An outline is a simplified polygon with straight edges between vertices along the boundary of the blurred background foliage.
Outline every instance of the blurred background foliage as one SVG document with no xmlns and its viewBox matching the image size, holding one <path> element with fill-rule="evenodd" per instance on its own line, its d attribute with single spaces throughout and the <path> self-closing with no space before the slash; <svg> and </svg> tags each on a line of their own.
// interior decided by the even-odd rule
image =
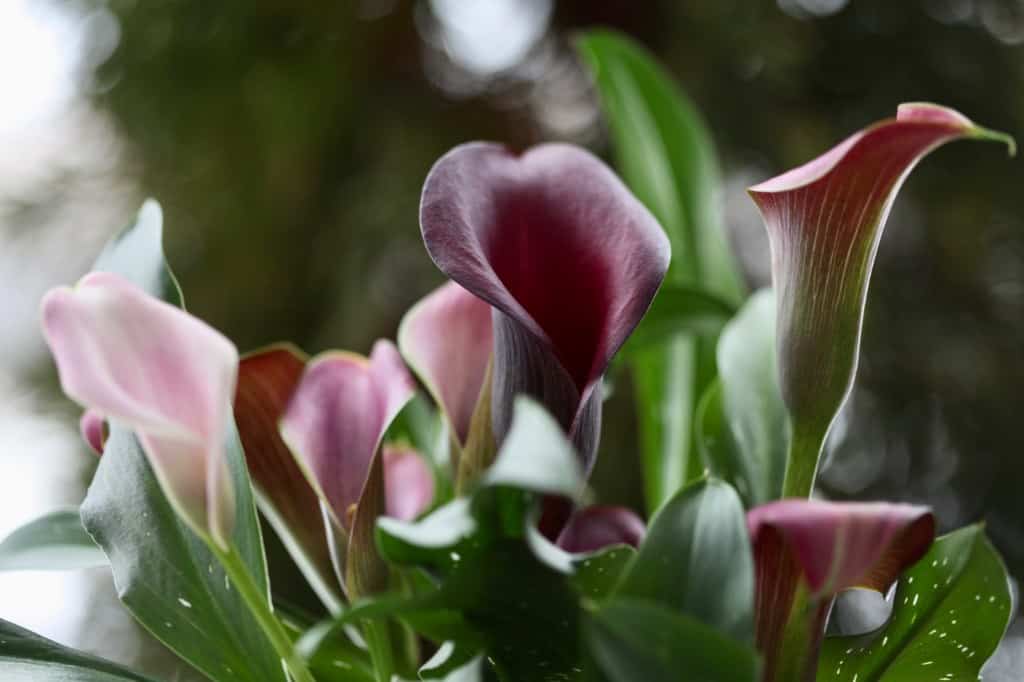
<svg viewBox="0 0 1024 682">
<path fill-rule="evenodd" d="M 56 391 L 55 376 L 36 330 L 36 305 L 45 288 L 77 279 L 107 237 L 128 221 L 143 196 L 155 196 L 164 205 L 168 255 L 185 289 L 189 310 L 226 332 L 244 350 L 289 338 L 311 353 L 330 347 L 366 351 L 377 336 L 393 337 L 402 312 L 442 279 L 421 247 L 417 217 L 420 186 L 432 162 L 460 141 L 489 138 L 519 149 L 547 140 L 569 140 L 607 156 L 607 139 L 591 85 L 572 49 L 573 30 L 598 24 L 620 28 L 652 49 L 696 102 L 714 134 L 726 176 L 723 194 L 730 237 L 753 288 L 768 283 L 768 241 L 745 187 L 814 156 L 866 123 L 892 115 L 900 101 L 929 100 L 957 107 L 982 124 L 1024 136 L 1024 0 L 664 0 L 639 3 L 623 0 L 13 0 L 44 38 L 9 27 L 0 86 L 24 105 L 23 88 L 58 78 L 63 85 L 42 113 L 0 120 L 0 297 L 6 350 L 0 358 L 0 385 L 14 397 L 0 410 L 0 534 L 49 507 L 79 500 L 92 466 L 73 430 L 76 412 Z M 929 158 L 909 181 L 888 222 L 869 299 L 857 390 L 831 441 L 820 488 L 831 497 L 914 501 L 934 505 L 943 531 L 982 518 L 1016 576 L 1024 576 L 1024 434 L 1019 415 L 1024 366 L 1024 166 L 993 146 L 954 145 Z M 0 577 L 0 614 L 77 645 L 135 661 L 144 655 L 118 613 L 105 574 L 63 586 L 45 608 L 17 600 L 29 577 Z M 595 486 L 599 498 L 642 506 L 628 376 L 616 376 Z M 58 53 L 64 66 L 39 66 Z"/>
</svg>

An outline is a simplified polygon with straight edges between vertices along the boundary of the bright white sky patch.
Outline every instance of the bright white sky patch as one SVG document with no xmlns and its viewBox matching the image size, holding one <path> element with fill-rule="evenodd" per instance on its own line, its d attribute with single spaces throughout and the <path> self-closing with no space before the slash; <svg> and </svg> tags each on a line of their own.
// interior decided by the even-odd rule
<svg viewBox="0 0 1024 682">
<path fill-rule="evenodd" d="M 444 43 L 451 57 L 465 68 L 481 76 L 497 73 L 517 65 L 545 32 L 552 10 L 552 0 L 431 0 L 430 5 L 442 28 Z"/>
<path fill-rule="evenodd" d="M 0 135 L 48 120 L 64 110 L 75 95 L 75 71 L 82 44 L 81 25 L 77 18 L 46 0 L 1 0 L 0 5 Z"/>
</svg>

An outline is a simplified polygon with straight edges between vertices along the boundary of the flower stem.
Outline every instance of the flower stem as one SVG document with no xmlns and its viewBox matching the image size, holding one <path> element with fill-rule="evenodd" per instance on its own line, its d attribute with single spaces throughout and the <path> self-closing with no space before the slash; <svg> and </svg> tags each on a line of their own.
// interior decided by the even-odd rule
<svg viewBox="0 0 1024 682">
<path fill-rule="evenodd" d="M 379 620 L 371 620 L 364 625 L 363 632 L 371 657 L 376 676 L 377 682 L 390 682 L 395 668 L 394 655 L 388 622 Z"/>
<path fill-rule="evenodd" d="M 827 429 L 809 428 L 794 424 L 787 460 L 782 497 L 809 498 L 813 489 L 820 455 L 823 448 Z"/>
<path fill-rule="evenodd" d="M 273 613 L 272 608 L 266 594 L 258 587 L 241 558 L 234 549 L 224 550 L 216 546 L 214 550 L 231 581 L 268 638 L 278 656 L 283 660 L 289 671 L 294 682 L 315 682 L 304 661 L 295 649 L 288 635 Z"/>
</svg>

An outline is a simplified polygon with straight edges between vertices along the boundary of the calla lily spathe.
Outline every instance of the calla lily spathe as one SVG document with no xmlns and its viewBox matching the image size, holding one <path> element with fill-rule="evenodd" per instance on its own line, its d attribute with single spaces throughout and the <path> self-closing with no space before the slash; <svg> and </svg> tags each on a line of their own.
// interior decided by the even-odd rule
<svg viewBox="0 0 1024 682">
<path fill-rule="evenodd" d="M 42 331 L 53 353 L 64 392 L 91 412 L 88 434 L 95 434 L 95 419 L 101 416 L 131 428 L 137 436 L 164 491 L 174 508 L 196 530 L 226 548 L 234 523 L 234 497 L 225 457 L 225 441 L 237 376 L 238 354 L 234 345 L 220 333 L 184 311 L 149 296 L 130 282 L 112 273 L 95 272 L 84 277 L 74 289 L 64 287 L 51 290 L 42 301 Z"/>
<path fill-rule="evenodd" d="M 376 553 L 373 542 L 373 530 L 376 519 L 386 512 L 386 487 L 383 459 L 380 455 L 382 438 L 390 424 L 414 393 L 413 381 L 393 344 L 383 340 L 376 343 L 369 358 L 346 352 L 328 352 L 313 359 L 308 363 L 280 421 L 281 434 L 320 497 L 327 519 L 336 569 L 350 599 L 382 588 L 387 569 Z"/>
<path fill-rule="evenodd" d="M 420 378 L 445 415 L 454 436 L 460 446 L 465 446 L 474 414 L 478 406 L 493 348 L 493 336 L 490 305 L 453 282 L 448 282 L 427 295 L 406 313 L 399 328 L 398 346 L 407 363 Z"/>
<path fill-rule="evenodd" d="M 875 124 L 856 133 L 815 160 L 748 189 L 766 224 L 771 246 L 773 283 L 777 294 L 777 348 L 782 393 L 793 420 L 793 446 L 785 483 L 786 496 L 806 496 L 810 491 L 820 450 L 831 424 L 850 391 L 856 370 L 863 314 L 870 277 L 883 227 L 899 188 L 919 160 L 944 143 L 961 138 L 996 139 L 1014 145 L 1009 137 L 980 128 L 955 110 L 930 104 L 903 104 L 895 117 Z"/>
<path fill-rule="evenodd" d="M 386 496 L 386 515 L 402 521 L 413 521 L 430 507 L 434 499 L 435 489 L 434 477 L 422 454 L 411 448 L 385 444 L 382 451 Z"/>
<path fill-rule="evenodd" d="M 592 466 L 598 442 L 601 410 L 601 379 L 607 365 L 645 313 L 665 275 L 670 257 L 670 245 L 659 223 L 600 160 L 580 148 L 561 144 L 544 144 L 518 155 L 497 144 L 471 143 L 454 148 L 437 162 L 425 181 L 419 218 L 426 248 L 437 266 L 452 280 L 493 307 L 493 355 L 492 416 L 494 436 L 500 445 L 510 426 L 514 396 L 525 393 L 539 400 L 567 431 L 587 471 Z"/>
<path fill-rule="evenodd" d="M 837 592 L 854 587 L 862 587 L 884 592 L 902 572 L 926 553 L 934 537 L 935 527 L 934 517 L 927 508 L 904 504 L 870 503 L 837 503 L 812 500 L 786 499 L 753 508 L 747 516 L 755 564 L 755 609 L 757 645 L 765 660 L 764 682 L 779 680 L 814 680 L 820 643 L 829 606 Z"/>
</svg>

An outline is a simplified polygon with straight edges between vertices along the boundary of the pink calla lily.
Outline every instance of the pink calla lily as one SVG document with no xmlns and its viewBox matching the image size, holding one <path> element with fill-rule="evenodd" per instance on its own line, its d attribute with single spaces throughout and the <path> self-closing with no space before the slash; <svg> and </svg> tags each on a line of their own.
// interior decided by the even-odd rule
<svg viewBox="0 0 1024 682">
<path fill-rule="evenodd" d="M 453 434 L 461 447 L 466 444 L 472 419 L 481 395 L 493 346 L 493 337 L 490 305 L 453 282 L 448 282 L 426 296 L 405 314 L 399 329 L 398 345 L 404 358 L 420 378 L 446 416 Z"/>
<path fill-rule="evenodd" d="M 385 444 L 382 451 L 386 496 L 386 515 L 404 521 L 412 521 L 428 509 L 433 502 L 435 489 L 433 474 L 423 456 L 411 448 Z"/>
<path fill-rule="evenodd" d="M 167 497 L 178 512 L 196 531 L 227 547 L 234 522 L 234 497 L 225 457 L 224 444 L 237 375 L 238 355 L 234 345 L 217 331 L 182 310 L 154 298 L 115 274 L 97 272 L 85 276 L 75 288 L 52 289 L 42 301 L 43 332 L 54 356 L 64 393 L 96 414 L 129 427 L 135 432 Z"/>
<path fill-rule="evenodd" d="M 670 245 L 658 222 L 605 165 L 585 150 L 562 144 L 543 144 L 518 155 L 496 144 L 472 143 L 457 147 L 436 162 L 424 185 L 419 216 L 425 245 L 436 265 L 452 280 L 493 307 L 494 358 L 493 363 L 492 414 L 494 436 L 500 444 L 510 425 L 514 396 L 525 393 L 541 401 L 568 432 L 588 471 L 596 453 L 601 411 L 600 382 L 607 365 L 645 313 L 665 275 L 670 257 Z"/>
<path fill-rule="evenodd" d="M 955 110 L 929 104 L 903 104 L 895 117 L 875 124 L 855 134 L 813 161 L 749 189 L 765 221 L 771 243 L 773 283 L 777 293 L 778 353 L 782 393 L 793 420 L 793 445 L 785 489 L 787 497 L 809 495 L 820 450 L 834 417 L 850 391 L 855 374 L 863 313 L 870 277 L 883 227 L 898 190 L 916 163 L 930 151 L 947 142 L 962 138 L 999 139 L 1014 147 L 1009 137 L 980 128 Z"/>
<path fill-rule="evenodd" d="M 595 505 L 576 511 L 558 537 L 556 544 L 566 551 L 573 553 L 594 552 L 609 546 L 620 544 L 638 547 L 646 532 L 646 524 L 633 510 L 624 507 Z"/>
<path fill-rule="evenodd" d="M 386 512 L 384 470 L 379 453 L 385 431 L 414 392 L 412 379 L 392 343 L 378 340 L 368 359 L 353 353 L 329 352 L 315 358 L 309 362 L 280 422 L 281 434 L 320 497 L 328 520 L 336 568 L 351 598 L 381 588 L 381 574 L 387 570 L 373 548 L 373 526 L 377 517 Z"/>
<path fill-rule="evenodd" d="M 329 507 L 336 520 L 344 527 L 350 527 L 353 507 L 358 503 L 374 458 L 379 449 L 384 432 L 413 393 L 412 381 L 393 345 L 387 341 L 378 341 L 368 359 L 353 353 L 329 352 L 310 360 L 281 420 L 282 435 Z"/>
<path fill-rule="evenodd" d="M 105 442 L 105 419 L 99 412 L 90 408 L 83 411 L 79 421 L 79 428 L 82 438 L 97 455 L 102 455 Z"/>
<path fill-rule="evenodd" d="M 841 503 L 788 499 L 756 507 L 748 512 L 747 521 L 752 542 L 755 565 L 755 609 L 757 645 L 765 659 L 764 682 L 780 679 L 813 681 L 816 669 L 818 652 L 828 609 L 836 593 L 849 588 L 862 587 L 884 592 L 899 574 L 926 553 L 934 537 L 935 527 L 934 517 L 927 508 L 903 504 L 869 503 Z"/>
</svg>

